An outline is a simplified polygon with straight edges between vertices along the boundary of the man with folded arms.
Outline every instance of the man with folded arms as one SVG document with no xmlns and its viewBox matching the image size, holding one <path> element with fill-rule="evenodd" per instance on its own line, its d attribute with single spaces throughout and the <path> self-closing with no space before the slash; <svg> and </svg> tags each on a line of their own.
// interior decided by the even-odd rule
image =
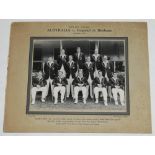
<svg viewBox="0 0 155 155">
<path fill-rule="evenodd" d="M 37 76 L 32 77 L 32 83 L 33 87 L 31 91 L 32 99 L 32 103 L 30 104 L 35 104 L 36 93 L 38 92 L 42 92 L 42 94 L 41 101 L 44 102 L 45 102 L 46 92 L 46 87 L 47 83 L 43 76 L 43 74 L 40 70 L 36 75 Z"/>
<path fill-rule="evenodd" d="M 76 76 L 73 82 L 74 88 L 74 92 L 75 102 L 73 103 L 78 103 L 78 97 L 79 91 L 82 91 L 83 99 L 83 103 L 86 104 L 87 90 L 86 86 L 88 85 L 87 79 L 84 77 L 83 76 L 83 72 L 80 68 L 77 78 Z"/>
<path fill-rule="evenodd" d="M 99 102 L 98 97 L 99 99 L 99 92 L 101 92 L 103 97 L 105 106 L 109 105 L 107 103 L 107 92 L 106 85 L 107 87 L 107 82 L 106 78 L 102 76 L 102 71 L 98 71 L 98 77 L 95 78 L 93 82 L 94 88 L 95 99 L 96 99 L 95 103 L 98 103 Z"/>
<path fill-rule="evenodd" d="M 65 77 L 64 76 L 62 71 L 59 71 L 58 73 L 58 77 L 57 77 L 53 80 L 54 90 L 53 89 L 54 93 L 54 96 L 55 100 L 54 104 L 57 104 L 58 100 L 58 92 L 60 92 L 61 96 L 61 103 L 64 103 L 64 97 L 66 90 L 66 86 L 68 83 Z"/>
</svg>

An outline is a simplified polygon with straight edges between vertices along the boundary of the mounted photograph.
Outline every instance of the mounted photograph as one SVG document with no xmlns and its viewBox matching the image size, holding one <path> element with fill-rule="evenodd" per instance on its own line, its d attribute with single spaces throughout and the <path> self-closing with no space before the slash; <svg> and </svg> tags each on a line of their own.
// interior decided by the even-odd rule
<svg viewBox="0 0 155 155">
<path fill-rule="evenodd" d="M 30 41 L 29 62 L 29 68 L 26 112 L 28 114 L 56 114 L 77 115 L 84 114 L 97 115 L 130 114 L 128 74 L 128 37 L 113 37 L 91 38 L 69 38 L 31 37 Z"/>
</svg>

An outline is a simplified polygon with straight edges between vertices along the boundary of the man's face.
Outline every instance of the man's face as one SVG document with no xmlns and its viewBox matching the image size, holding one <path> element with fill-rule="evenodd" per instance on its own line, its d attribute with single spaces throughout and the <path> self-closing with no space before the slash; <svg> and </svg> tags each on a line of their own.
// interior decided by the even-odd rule
<svg viewBox="0 0 155 155">
<path fill-rule="evenodd" d="M 107 57 L 105 55 L 103 58 L 103 61 L 107 61 Z"/>
<path fill-rule="evenodd" d="M 82 52 L 81 51 L 80 47 L 78 47 L 77 50 L 78 53 Z"/>
<path fill-rule="evenodd" d="M 62 56 L 63 55 L 65 54 L 65 50 L 63 48 L 61 51 Z"/>
<path fill-rule="evenodd" d="M 90 62 L 90 57 L 87 57 L 87 61 Z"/>
<path fill-rule="evenodd" d="M 95 54 L 98 54 L 98 49 L 95 49 Z"/>
<path fill-rule="evenodd" d="M 53 62 L 53 58 L 51 57 L 49 57 L 48 60 L 49 62 Z"/>
<path fill-rule="evenodd" d="M 70 54 L 69 59 L 70 61 L 74 59 L 73 58 Z"/>
</svg>

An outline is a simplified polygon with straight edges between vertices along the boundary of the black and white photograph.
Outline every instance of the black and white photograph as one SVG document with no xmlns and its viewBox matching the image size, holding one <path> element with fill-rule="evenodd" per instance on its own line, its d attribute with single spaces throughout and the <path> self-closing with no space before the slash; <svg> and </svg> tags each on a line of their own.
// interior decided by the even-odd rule
<svg viewBox="0 0 155 155">
<path fill-rule="evenodd" d="M 27 93 L 27 101 L 26 114 L 33 114 L 78 114 L 103 115 L 110 114 L 129 114 L 129 100 L 128 67 L 128 37 L 113 37 L 91 38 L 61 38 L 39 37 L 31 37 L 30 41 L 29 62 L 28 88 Z"/>
</svg>

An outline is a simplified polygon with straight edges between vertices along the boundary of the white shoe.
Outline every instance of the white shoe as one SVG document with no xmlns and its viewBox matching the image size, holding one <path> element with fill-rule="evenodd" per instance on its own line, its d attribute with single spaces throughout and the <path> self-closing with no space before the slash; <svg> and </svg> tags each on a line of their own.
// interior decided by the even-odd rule
<svg viewBox="0 0 155 155">
<path fill-rule="evenodd" d="M 105 106 L 108 106 L 107 101 L 104 102 Z"/>
<path fill-rule="evenodd" d="M 84 98 L 83 103 L 86 104 L 86 100 Z"/>
<path fill-rule="evenodd" d="M 78 100 L 76 98 L 74 103 L 77 104 L 78 102 Z"/>
<path fill-rule="evenodd" d="M 120 103 L 122 104 L 120 105 L 125 106 L 125 103 L 123 102 Z"/>
<path fill-rule="evenodd" d="M 45 101 L 45 99 L 40 100 L 44 103 Z"/>
<path fill-rule="evenodd" d="M 33 106 L 35 104 L 35 100 L 34 99 L 31 103 Z"/>
<path fill-rule="evenodd" d="M 97 105 L 99 101 L 98 100 L 97 98 L 95 102 Z"/>
<path fill-rule="evenodd" d="M 55 100 L 54 104 L 57 104 L 58 102 L 59 101 Z"/>
<path fill-rule="evenodd" d="M 118 105 L 118 101 L 115 101 L 115 105 Z"/>
<path fill-rule="evenodd" d="M 64 103 L 63 99 L 62 101 L 61 99 L 61 103 Z"/>
</svg>

